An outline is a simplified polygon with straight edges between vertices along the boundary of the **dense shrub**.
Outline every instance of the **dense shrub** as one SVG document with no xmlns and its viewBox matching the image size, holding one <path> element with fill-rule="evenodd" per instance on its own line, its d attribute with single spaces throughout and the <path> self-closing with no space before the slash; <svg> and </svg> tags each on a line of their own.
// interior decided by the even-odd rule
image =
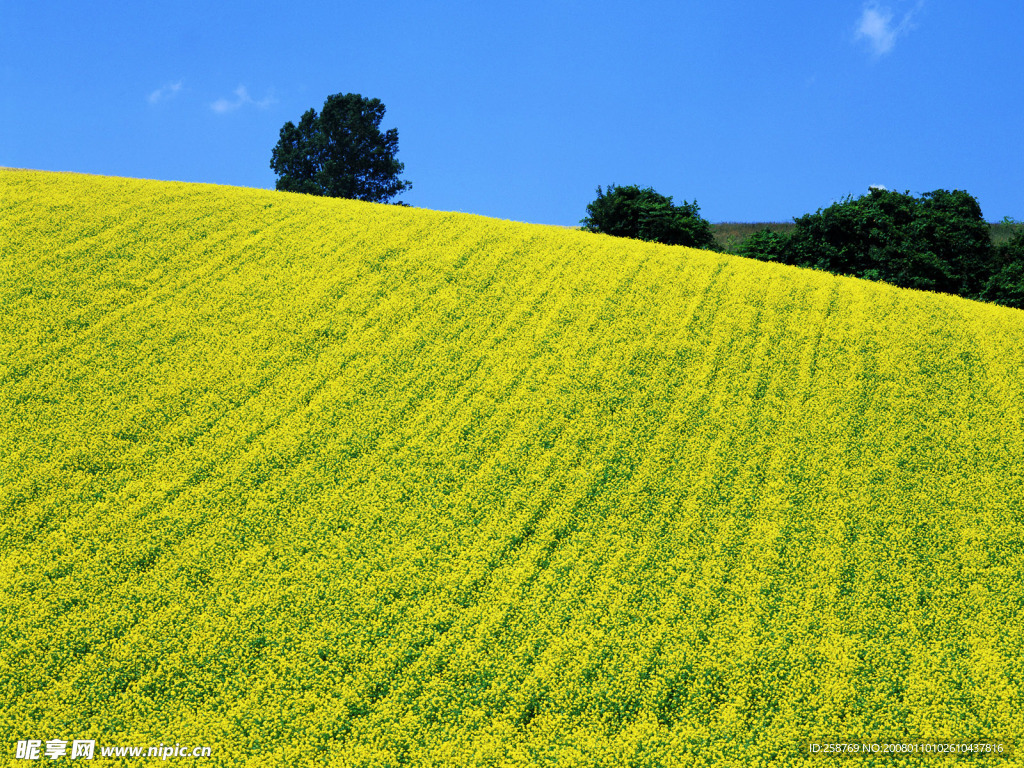
<svg viewBox="0 0 1024 768">
<path fill-rule="evenodd" d="M 963 191 L 936 190 L 923 195 L 918 202 L 914 229 L 911 240 L 922 252 L 925 261 L 936 266 L 941 271 L 940 283 L 936 290 L 966 296 L 976 296 L 985 284 L 992 271 L 994 254 L 988 224 L 984 221 L 980 206 L 974 197 Z"/>
<path fill-rule="evenodd" d="M 716 246 L 710 223 L 700 216 L 697 202 L 674 205 L 670 196 L 661 195 L 651 188 L 640 188 L 634 185 L 619 186 L 612 184 L 605 193 L 599 185 L 596 199 L 587 206 L 587 217 L 581 220 L 582 228 L 588 231 L 668 244 L 710 249 Z"/>
<path fill-rule="evenodd" d="M 789 236 L 783 233 L 777 232 L 765 227 L 746 238 L 738 249 L 739 255 L 766 261 L 783 261 L 785 257 Z"/>
<path fill-rule="evenodd" d="M 794 228 L 788 236 L 763 230 L 747 239 L 740 250 L 743 255 L 891 283 L 903 287 L 977 297 L 987 286 L 996 270 L 994 249 L 978 201 L 965 191 L 934 190 L 917 198 L 908 194 L 873 187 L 869 193 L 856 199 L 852 197 L 796 219 Z"/>
<path fill-rule="evenodd" d="M 980 299 L 1014 307 L 1024 309 L 1024 230 L 1018 232 L 1009 241 L 996 247 L 996 253 L 994 261 L 994 272 L 980 295 Z"/>
</svg>

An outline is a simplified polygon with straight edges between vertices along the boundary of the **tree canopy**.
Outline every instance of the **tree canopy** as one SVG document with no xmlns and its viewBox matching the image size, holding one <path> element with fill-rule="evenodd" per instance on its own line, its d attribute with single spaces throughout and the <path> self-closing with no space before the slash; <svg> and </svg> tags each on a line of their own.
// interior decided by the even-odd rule
<svg viewBox="0 0 1024 768">
<path fill-rule="evenodd" d="M 411 183 L 398 177 L 404 170 L 404 165 L 395 158 L 398 148 L 398 131 L 393 128 L 382 133 L 380 126 L 386 108 L 379 100 L 349 93 L 328 96 L 320 113 L 311 108 L 303 114 L 297 126 L 289 121 L 281 128 L 279 141 L 273 150 L 270 166 L 279 177 L 275 186 L 279 190 L 384 203 L 411 187 Z"/>
</svg>

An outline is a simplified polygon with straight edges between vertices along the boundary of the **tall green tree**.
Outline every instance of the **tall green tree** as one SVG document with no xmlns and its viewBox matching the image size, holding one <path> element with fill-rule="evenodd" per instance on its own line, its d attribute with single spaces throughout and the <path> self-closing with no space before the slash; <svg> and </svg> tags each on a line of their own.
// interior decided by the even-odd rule
<svg viewBox="0 0 1024 768">
<path fill-rule="evenodd" d="M 399 178 L 405 166 L 395 158 L 398 148 L 398 131 L 393 128 L 382 133 L 380 126 L 386 109 L 379 99 L 348 93 L 328 96 L 320 113 L 311 108 L 303 114 L 297 126 L 289 121 L 281 128 L 279 141 L 272 151 L 270 166 L 279 177 L 275 185 L 278 190 L 361 200 L 380 203 L 387 202 L 412 186 L 410 182 Z"/>
</svg>

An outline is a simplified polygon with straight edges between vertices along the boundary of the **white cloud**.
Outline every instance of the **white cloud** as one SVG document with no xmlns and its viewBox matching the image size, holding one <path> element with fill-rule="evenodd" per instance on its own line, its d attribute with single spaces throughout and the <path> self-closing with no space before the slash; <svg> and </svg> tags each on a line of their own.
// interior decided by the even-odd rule
<svg viewBox="0 0 1024 768">
<path fill-rule="evenodd" d="M 890 52 L 894 47 L 898 39 L 906 34 L 912 27 L 913 18 L 923 5 L 924 0 L 918 0 L 915 6 L 905 13 L 898 23 L 894 23 L 896 16 L 891 8 L 873 3 L 869 3 L 864 6 L 860 19 L 857 25 L 856 39 L 864 39 L 868 42 L 876 56 L 881 56 Z"/>
<path fill-rule="evenodd" d="M 235 98 L 231 100 L 222 98 L 210 104 L 211 109 L 218 114 L 223 114 L 234 111 L 246 105 L 251 105 L 263 110 L 275 102 L 273 97 L 269 95 L 260 100 L 256 100 L 251 97 L 244 85 L 240 85 L 234 92 Z"/>
<path fill-rule="evenodd" d="M 147 99 L 150 104 L 154 105 L 172 98 L 182 89 L 183 82 L 179 80 L 175 83 L 168 84 L 150 93 Z"/>
</svg>

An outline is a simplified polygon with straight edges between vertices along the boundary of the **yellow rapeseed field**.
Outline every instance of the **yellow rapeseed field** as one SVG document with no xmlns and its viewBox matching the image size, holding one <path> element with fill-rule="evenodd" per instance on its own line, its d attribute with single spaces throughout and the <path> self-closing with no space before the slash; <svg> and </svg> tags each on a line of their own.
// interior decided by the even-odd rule
<svg viewBox="0 0 1024 768">
<path fill-rule="evenodd" d="M 95 742 L 95 760 L 110 745 L 211 747 L 204 766 L 737 766 L 949 764 L 941 744 L 974 745 L 956 764 L 1023 764 L 1024 705 L 1024 312 L 724 255 L 472 216 L 258 190 L 2 169 L 0 177 L 0 764 L 71 763 L 73 742 Z M 857 744 L 857 758 L 828 753 L 834 744 Z"/>
</svg>

